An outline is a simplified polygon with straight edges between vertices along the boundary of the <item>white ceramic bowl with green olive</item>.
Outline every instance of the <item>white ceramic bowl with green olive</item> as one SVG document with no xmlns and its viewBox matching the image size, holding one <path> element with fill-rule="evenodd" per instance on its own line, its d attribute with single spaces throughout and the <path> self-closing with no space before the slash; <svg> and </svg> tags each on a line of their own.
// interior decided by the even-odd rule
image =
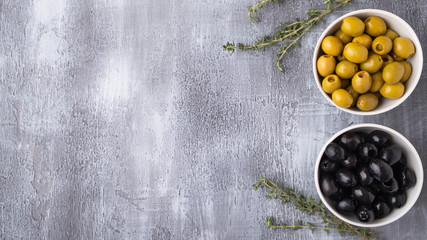
<svg viewBox="0 0 427 240">
<path fill-rule="evenodd" d="M 319 39 L 315 48 L 313 59 L 313 70 L 317 85 L 326 99 L 339 108 L 347 112 L 360 115 L 373 115 L 388 111 L 396 107 L 408 98 L 415 88 L 420 78 L 423 62 L 422 48 L 417 35 L 407 23 L 399 17 L 386 11 L 373 9 L 365 9 L 349 13 L 339 18 L 327 27 Z"/>
</svg>

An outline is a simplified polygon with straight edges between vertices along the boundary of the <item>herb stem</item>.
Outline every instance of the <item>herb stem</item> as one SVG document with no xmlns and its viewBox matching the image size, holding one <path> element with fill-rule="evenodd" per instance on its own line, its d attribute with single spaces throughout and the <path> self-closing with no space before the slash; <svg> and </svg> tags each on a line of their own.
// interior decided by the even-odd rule
<svg viewBox="0 0 427 240">
<path fill-rule="evenodd" d="M 303 28 L 309 29 L 323 17 L 329 13 L 342 6 L 352 1 L 353 0 L 345 0 L 345 1 L 327 10 L 323 10 L 322 9 L 323 13 L 316 17 L 309 20 L 297 29 L 288 34 L 272 40 L 272 41 L 268 42 L 264 42 L 254 45 L 250 46 L 246 46 L 245 45 L 243 49 L 240 48 L 241 50 L 256 49 L 282 41 L 287 38 L 297 34 L 300 30 L 305 29 Z M 288 27 L 296 25 L 301 22 L 298 21 L 287 25 Z M 239 48 L 238 46 L 232 46 L 233 50 Z M 266 0 L 267 3 L 270 0 Z M 303 35 L 302 33 L 301 36 Z"/>
<path fill-rule="evenodd" d="M 297 46 L 300 39 L 306 33 L 326 15 L 337 9 L 350 3 L 353 0 L 327 0 L 323 3 L 327 5 L 327 9 L 310 9 L 307 13 L 308 16 L 302 20 L 296 20 L 295 22 L 281 25 L 278 31 L 276 31 L 273 37 L 266 36 L 259 40 L 255 41 L 255 44 L 251 45 L 247 45 L 240 43 L 236 44 L 228 42 L 223 46 L 224 50 L 232 52 L 236 49 L 245 50 L 257 50 L 270 45 L 273 45 L 279 42 L 283 42 L 276 59 L 276 65 L 282 72 L 281 61 L 291 48 Z M 249 7 L 248 16 L 252 21 L 256 22 L 259 21 L 250 14 L 256 13 L 263 5 L 271 1 L 279 2 L 276 0 L 261 0 L 255 5 Z M 335 6 L 331 7 L 331 3 L 337 3 Z"/>
<path fill-rule="evenodd" d="M 338 231 L 350 233 L 354 233 L 353 231 L 345 229 L 344 230 L 334 227 L 326 227 L 310 225 L 287 225 L 285 224 L 279 225 L 272 224 L 267 226 L 270 228 L 277 229 L 285 229 L 283 230 L 289 229 L 293 230 L 298 229 L 306 229 L 315 230 L 315 229 L 327 231 Z M 374 237 L 374 238 L 367 236 L 367 240 L 368 239 L 376 240 L 377 238 Z M 377 233 L 379 232 L 374 232 Z"/>
<path fill-rule="evenodd" d="M 314 226 L 296 225 L 269 225 L 270 228 L 290 229 L 303 228 L 308 229 L 312 229 L 329 230 L 333 230 L 337 231 L 340 229 L 331 227 Z M 342 230 L 346 232 L 352 232 L 350 231 L 346 230 Z"/>
<path fill-rule="evenodd" d="M 255 190 L 261 187 L 269 188 L 267 198 L 272 199 L 280 199 L 284 205 L 284 203 L 292 202 L 298 210 L 312 215 L 313 214 L 320 216 L 327 226 L 323 227 L 318 227 L 311 224 L 307 226 L 298 224 L 294 225 L 290 225 L 282 224 L 283 225 L 274 224 L 272 218 L 266 218 L 267 226 L 273 228 L 291 229 L 308 228 L 312 230 L 317 229 L 322 229 L 326 231 L 335 230 L 342 234 L 346 232 L 352 235 L 358 235 L 360 238 L 365 239 L 376 240 L 375 235 L 379 233 L 370 230 L 358 228 L 347 223 L 339 219 L 324 208 L 321 201 L 317 202 L 310 196 L 307 198 L 289 188 L 283 189 L 269 179 L 262 177 L 258 183 L 254 185 Z"/>
<path fill-rule="evenodd" d="M 260 20 L 251 14 L 258 13 L 258 10 L 262 8 L 265 4 L 272 1 L 272 2 L 276 2 L 279 3 L 279 0 L 261 0 L 257 2 L 257 4 L 248 7 L 248 16 L 251 21 L 255 23 L 259 21 Z"/>
<path fill-rule="evenodd" d="M 281 61 L 289 49 L 294 46 L 298 44 L 299 39 L 309 30 L 314 23 L 312 23 L 305 29 L 304 30 L 302 34 L 301 34 L 289 44 L 286 46 L 287 45 L 283 45 L 287 47 L 282 51 L 278 53 L 280 54 L 276 60 L 276 65 L 281 72 L 283 72 L 283 69 L 280 64 Z"/>
</svg>

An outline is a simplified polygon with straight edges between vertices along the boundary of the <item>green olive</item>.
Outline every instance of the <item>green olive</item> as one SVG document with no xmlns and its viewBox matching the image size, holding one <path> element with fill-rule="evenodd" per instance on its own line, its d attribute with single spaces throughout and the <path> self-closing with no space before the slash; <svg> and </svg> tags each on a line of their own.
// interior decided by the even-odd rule
<svg viewBox="0 0 427 240">
<path fill-rule="evenodd" d="M 370 75 L 368 72 L 364 71 L 360 71 L 354 75 L 352 79 L 352 86 L 355 91 L 360 94 L 366 93 L 370 89 L 372 84 L 372 80 Z"/>
<path fill-rule="evenodd" d="M 340 61 L 346 60 L 346 59 L 342 54 L 338 56 L 337 55 L 337 59 L 340 63 Z"/>
<path fill-rule="evenodd" d="M 400 36 L 397 34 L 397 33 L 390 29 L 387 29 L 384 35 L 388 37 L 393 41 L 398 37 Z"/>
<path fill-rule="evenodd" d="M 380 92 L 382 96 L 391 99 L 397 99 L 403 96 L 404 90 L 405 90 L 404 85 L 400 82 L 399 82 L 395 84 L 390 84 L 386 83 L 381 87 Z"/>
<path fill-rule="evenodd" d="M 378 92 L 374 92 L 373 94 L 379 99 L 381 96 L 382 95 Z"/>
<path fill-rule="evenodd" d="M 389 53 L 392 49 L 393 45 L 393 43 L 390 38 L 389 38 L 385 36 L 379 36 L 374 39 L 372 43 L 372 50 L 376 53 L 380 55 L 384 55 Z"/>
<path fill-rule="evenodd" d="M 329 94 L 331 94 L 337 89 L 341 88 L 341 83 L 340 79 L 337 75 L 333 74 L 325 77 L 322 82 L 322 87 L 325 92 Z"/>
<path fill-rule="evenodd" d="M 403 62 L 399 62 L 403 64 L 404 68 L 404 74 L 401 80 L 402 83 L 404 83 L 408 80 L 411 75 L 412 71 L 412 67 L 411 67 L 410 63 L 409 63 L 405 61 L 401 61 Z"/>
<path fill-rule="evenodd" d="M 358 43 L 356 43 L 350 42 L 352 43 L 348 43 L 344 48 L 343 54 L 345 58 L 351 62 L 356 63 L 361 63 L 366 61 L 368 57 L 368 49 L 362 45 Z"/>
<path fill-rule="evenodd" d="M 357 108 L 358 108 L 363 111 L 368 111 L 372 110 L 376 108 L 378 104 L 378 98 L 375 94 L 371 93 L 365 93 L 367 94 L 360 95 L 357 101 Z"/>
<path fill-rule="evenodd" d="M 390 55 L 394 60 L 395 61 L 400 61 L 398 62 L 403 61 L 406 59 L 400 57 L 395 54 L 397 53 L 394 53 L 393 49 L 390 53 Z"/>
<path fill-rule="evenodd" d="M 347 88 L 350 84 L 350 83 L 349 79 L 341 79 L 341 88 Z"/>
<path fill-rule="evenodd" d="M 346 90 L 341 88 L 336 90 L 332 93 L 332 98 L 335 104 L 340 107 L 345 108 L 349 108 L 353 102 L 353 98 L 352 95 Z"/>
<path fill-rule="evenodd" d="M 397 37 L 393 42 L 393 50 L 397 56 L 398 56 L 405 59 L 410 57 L 414 55 L 415 53 L 415 48 L 413 43 L 410 39 L 403 37 Z"/>
<path fill-rule="evenodd" d="M 363 34 L 365 27 L 365 25 L 362 20 L 356 17 L 351 16 L 344 19 L 341 25 L 341 30 L 348 35 L 352 37 L 357 37 Z"/>
<path fill-rule="evenodd" d="M 346 34 L 340 29 L 336 31 L 334 35 L 335 36 L 341 40 L 341 41 L 344 45 L 352 41 L 352 37 Z"/>
<path fill-rule="evenodd" d="M 372 84 L 370 89 L 369 90 L 369 91 L 374 93 L 379 91 L 383 84 L 384 84 L 384 80 L 382 78 L 382 72 L 377 72 L 371 75 L 372 80 Z"/>
<path fill-rule="evenodd" d="M 321 45 L 322 50 L 328 55 L 335 56 L 337 56 L 341 54 L 343 50 L 343 45 L 340 39 L 334 36 L 328 36 L 324 38 Z"/>
<path fill-rule="evenodd" d="M 334 57 L 329 55 L 323 55 L 318 59 L 317 64 L 317 68 L 318 72 L 322 77 L 326 77 L 326 76 L 331 74 L 334 73 L 336 62 Z"/>
<path fill-rule="evenodd" d="M 374 37 L 377 37 L 382 35 L 386 33 L 387 27 L 385 23 L 381 18 L 373 16 L 374 17 L 369 17 L 364 21 L 365 25 L 365 32 L 370 35 Z"/>
<path fill-rule="evenodd" d="M 393 56 L 392 58 L 390 55 L 386 54 L 387 55 L 382 55 L 383 63 L 382 69 L 384 69 L 385 66 L 392 62 L 394 62 Z"/>
<path fill-rule="evenodd" d="M 347 60 L 345 60 L 340 62 L 336 65 L 335 72 L 339 77 L 345 79 L 351 79 L 358 70 L 358 65 Z"/>
<path fill-rule="evenodd" d="M 369 53 L 367 61 L 364 62 L 360 64 L 360 69 L 368 72 L 371 74 L 379 71 L 381 68 L 383 64 L 383 60 L 381 56 L 377 54 L 370 52 L 372 53 Z"/>
<path fill-rule="evenodd" d="M 364 46 L 368 49 L 372 48 L 371 47 L 372 42 L 372 38 L 368 35 L 367 34 L 363 34 L 357 37 L 353 38 L 352 42 L 358 43 Z"/>
<path fill-rule="evenodd" d="M 357 102 L 357 100 L 359 96 L 360 95 L 356 92 L 352 86 L 350 86 L 346 88 L 347 90 L 351 95 L 353 99 L 353 102 L 351 106 L 355 106 Z"/>
<path fill-rule="evenodd" d="M 404 74 L 404 69 L 405 71 L 403 64 L 399 62 L 392 62 L 385 66 L 382 72 L 382 77 L 385 83 L 392 84 L 394 84 L 400 81 L 402 78 Z"/>
</svg>

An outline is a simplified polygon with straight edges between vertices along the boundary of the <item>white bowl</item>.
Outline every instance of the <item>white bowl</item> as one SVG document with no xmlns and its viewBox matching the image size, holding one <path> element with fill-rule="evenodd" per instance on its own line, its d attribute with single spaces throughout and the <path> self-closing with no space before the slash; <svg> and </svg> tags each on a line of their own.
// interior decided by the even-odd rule
<svg viewBox="0 0 427 240">
<path fill-rule="evenodd" d="M 423 168 L 421 160 L 416 150 L 410 142 L 402 135 L 396 131 L 386 126 L 375 124 L 358 124 L 356 125 L 350 126 L 338 132 L 327 141 L 321 150 L 318 156 L 315 167 L 315 179 L 316 189 L 322 201 L 329 210 L 336 216 L 342 220 L 353 225 L 364 227 L 376 227 L 385 225 L 395 221 L 407 213 L 415 203 L 419 196 L 422 189 L 423 181 Z M 333 201 L 328 197 L 323 195 L 319 183 L 319 166 L 324 152 L 328 144 L 341 135 L 346 132 L 362 132 L 369 133 L 374 130 L 381 130 L 390 134 L 392 142 L 400 146 L 407 159 L 407 166 L 413 170 L 416 176 L 416 184 L 410 189 L 406 190 L 407 200 L 405 204 L 401 208 L 393 209 L 388 216 L 381 219 L 376 219 L 370 223 L 364 223 L 357 220 L 355 215 L 345 215 L 341 214 L 334 209 Z"/>
<path fill-rule="evenodd" d="M 389 12 L 375 9 L 364 9 L 351 12 L 340 17 L 330 24 L 321 35 L 316 45 L 313 57 L 313 71 L 317 86 L 326 99 L 335 106 L 349 113 L 360 115 L 373 115 L 386 112 L 398 106 L 409 97 L 417 85 L 421 75 L 423 64 L 423 56 L 421 44 L 414 30 L 403 20 L 399 17 Z M 360 18 L 363 20 L 370 16 L 377 16 L 382 18 L 386 23 L 388 28 L 393 30 L 403 37 L 411 39 L 415 46 L 415 55 L 407 60 L 412 66 L 412 74 L 405 84 L 405 91 L 402 97 L 398 99 L 389 99 L 382 97 L 379 100 L 379 104 L 374 110 L 368 111 L 362 111 L 354 107 L 348 109 L 339 107 L 334 103 L 329 95 L 323 91 L 321 83 L 322 80 L 318 74 L 316 65 L 318 57 L 321 55 L 321 42 L 326 36 L 333 35 L 340 27 L 343 19 L 350 16 L 355 16 Z"/>
</svg>

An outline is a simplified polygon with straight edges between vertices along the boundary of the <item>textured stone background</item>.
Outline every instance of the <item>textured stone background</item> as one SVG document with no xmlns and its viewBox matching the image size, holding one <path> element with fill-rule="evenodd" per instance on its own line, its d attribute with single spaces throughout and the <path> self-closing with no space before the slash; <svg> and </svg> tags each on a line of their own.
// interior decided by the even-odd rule
<svg viewBox="0 0 427 240">
<path fill-rule="evenodd" d="M 258 37 L 273 32 L 278 23 L 302 17 L 307 9 L 322 6 L 322 0 L 298 1 L 285 1 L 280 6 L 268 5 L 262 10 L 260 23 L 254 24 L 247 19 L 246 9 L 254 0 L 109 1 L 41 0 L 37 1 L 0 1 L 0 136 L 0 239 L 339 239 L 339 234 L 318 232 L 314 235 L 309 231 L 273 231 L 265 228 L 264 220 L 267 215 L 290 223 L 299 219 L 317 223 L 319 219 L 301 214 L 288 205 L 282 206 L 275 201 L 266 201 L 262 191 L 255 192 L 250 186 L 263 174 L 307 194 L 317 195 L 312 176 L 315 159 L 324 142 L 335 132 L 353 123 L 373 122 L 392 127 L 407 137 L 414 144 L 423 160 L 427 158 L 424 139 L 426 135 L 427 87 L 425 74 L 410 98 L 397 108 L 380 116 L 362 117 L 348 114 L 329 104 L 319 92 L 312 77 L 311 60 L 314 43 L 328 24 L 343 13 L 362 8 L 380 8 L 397 14 L 412 26 L 427 49 L 427 2 L 423 0 L 405 1 L 390 0 L 380 1 L 356 0 L 354 5 L 338 10 L 303 38 L 301 48 L 292 51 L 285 62 L 285 73 L 279 73 L 273 65 L 276 48 L 269 48 L 264 52 L 237 52 L 232 55 L 222 50 L 221 45 L 228 41 L 249 43 Z M 397 222 L 378 229 L 386 239 L 420 239 L 427 234 L 427 195 L 425 190 L 411 211 Z"/>
</svg>

